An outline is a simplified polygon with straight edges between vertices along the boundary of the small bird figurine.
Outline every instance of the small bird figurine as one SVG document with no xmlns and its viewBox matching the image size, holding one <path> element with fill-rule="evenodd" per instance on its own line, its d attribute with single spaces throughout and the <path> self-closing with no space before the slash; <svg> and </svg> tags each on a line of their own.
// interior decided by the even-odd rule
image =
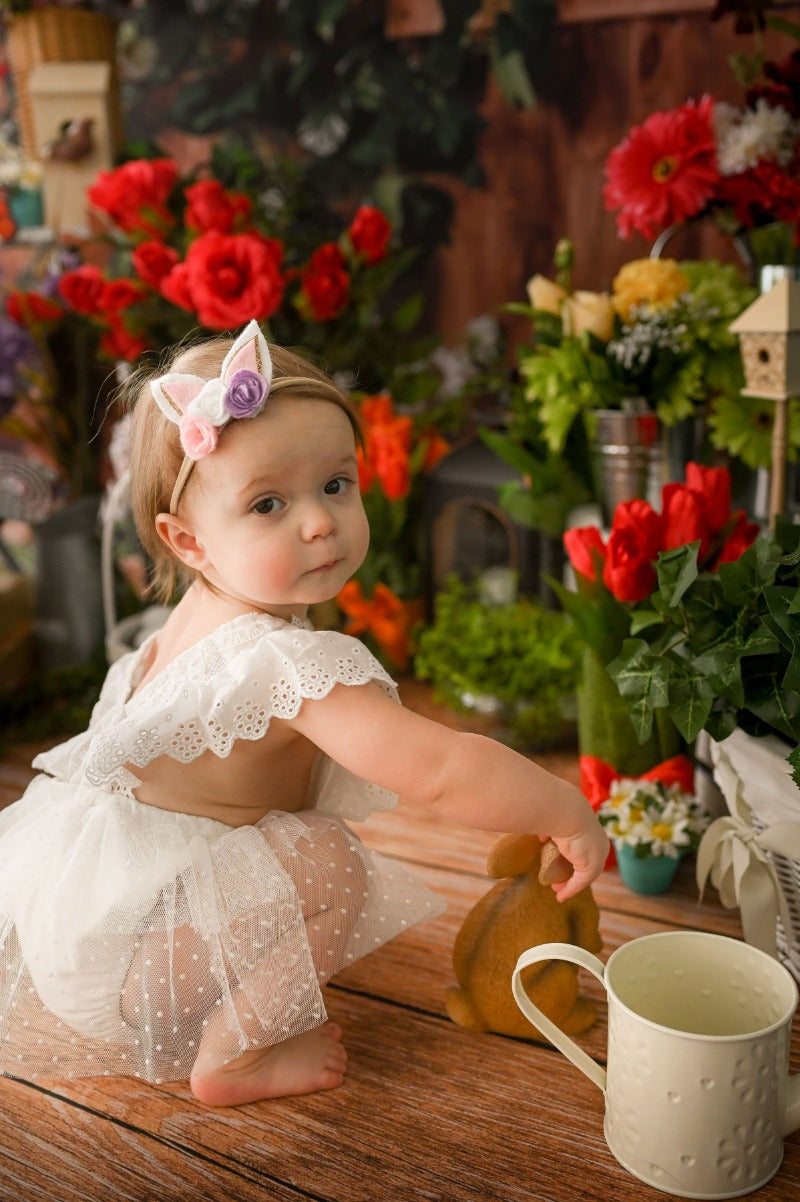
<svg viewBox="0 0 800 1202">
<path fill-rule="evenodd" d="M 59 162 L 77 162 L 91 154 L 94 148 L 93 126 L 94 118 L 84 118 L 82 119 L 68 119 L 61 123 L 56 137 L 45 148 L 45 157 Z"/>
</svg>

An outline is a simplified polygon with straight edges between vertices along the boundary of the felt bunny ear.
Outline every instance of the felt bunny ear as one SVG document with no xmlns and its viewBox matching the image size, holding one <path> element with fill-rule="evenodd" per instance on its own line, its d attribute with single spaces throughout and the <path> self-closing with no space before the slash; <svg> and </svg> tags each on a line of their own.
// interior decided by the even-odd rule
<svg viewBox="0 0 800 1202">
<path fill-rule="evenodd" d="M 207 381 L 190 373 L 167 373 L 151 382 L 151 392 L 157 404 L 166 417 L 175 424 L 179 424 L 190 403 L 199 395 Z"/>
<path fill-rule="evenodd" d="M 238 370 L 248 370 L 262 376 L 266 382 L 268 391 L 272 381 L 273 368 L 268 344 L 255 320 L 251 320 L 237 338 L 223 361 L 221 373 L 221 377 L 227 384 Z"/>
</svg>

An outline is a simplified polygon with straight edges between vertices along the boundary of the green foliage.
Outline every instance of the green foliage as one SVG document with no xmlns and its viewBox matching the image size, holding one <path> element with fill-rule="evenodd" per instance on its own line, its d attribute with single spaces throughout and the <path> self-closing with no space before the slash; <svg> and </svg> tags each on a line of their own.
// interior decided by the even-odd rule
<svg viewBox="0 0 800 1202">
<path fill-rule="evenodd" d="M 510 104 L 531 105 L 535 99 L 532 77 L 539 68 L 556 11 L 556 0 L 514 0 L 485 27 L 479 22 L 479 0 L 441 0 L 446 26 L 436 35 L 410 39 L 386 37 L 386 5 L 360 0 L 297 0 L 293 3 L 208 0 L 202 7 L 172 0 L 151 0 L 127 12 L 122 41 L 133 65 L 125 81 L 125 106 L 135 135 L 152 139 L 160 127 L 174 126 L 200 136 L 249 127 L 265 136 L 270 152 L 282 147 L 298 148 L 320 193 L 335 201 L 364 195 L 386 210 L 387 200 L 379 191 L 387 186 L 394 190 L 398 207 L 390 214 L 406 245 L 446 241 L 452 208 L 447 191 L 422 178 L 426 173 L 445 172 L 475 186 L 483 183 L 478 141 L 486 123 L 481 112 L 487 73 L 492 72 Z M 155 59 L 144 73 L 136 43 L 147 47 Z"/>
<path fill-rule="evenodd" d="M 29 684 L 16 691 L 13 695 L 0 700 L 0 751 L 25 743 L 64 738 L 82 732 L 88 725 L 92 710 L 98 698 L 108 666 L 105 655 L 99 651 L 91 662 L 39 671 Z"/>
<path fill-rule="evenodd" d="M 631 718 L 641 741 L 650 734 L 655 709 L 665 708 L 688 744 L 704 729 L 715 739 L 724 739 L 737 725 L 756 735 L 774 730 L 796 745 L 800 738 L 800 527 L 781 519 L 774 535 L 761 535 L 737 561 L 721 565 L 716 573 L 697 571 L 697 542 L 660 555 L 657 565 L 658 586 L 643 609 L 636 612 L 636 637 L 625 637 L 607 669 L 630 706 Z M 621 626 L 626 608 L 609 597 L 609 608 L 617 607 Z"/>
<path fill-rule="evenodd" d="M 590 499 L 590 494 L 578 475 L 566 460 L 542 448 L 537 452 L 518 442 L 512 437 L 490 429 L 481 429 L 479 433 L 482 441 L 506 462 L 520 473 L 520 478 L 499 486 L 499 498 L 502 506 L 516 524 L 540 530 L 553 537 L 559 537 L 565 528 L 567 516 L 572 510 Z"/>
<path fill-rule="evenodd" d="M 475 589 L 452 576 L 436 598 L 435 621 L 420 632 L 414 666 L 416 677 L 433 682 L 436 696 L 454 708 L 464 708 L 463 695 L 494 697 L 507 708 L 515 737 L 523 743 L 559 740 L 572 732 L 573 724 L 565 709 L 565 701 L 573 695 L 578 683 L 581 648 L 575 633 L 565 616 L 525 598 L 507 606 L 490 606 L 478 600 Z"/>
<path fill-rule="evenodd" d="M 731 451 L 738 432 L 730 430 L 731 409 L 738 407 L 744 379 L 738 342 L 728 325 L 756 296 L 735 266 L 712 261 L 682 261 L 678 266 L 689 282 L 689 289 L 667 307 L 638 305 L 624 323 L 616 314 L 611 339 L 606 342 L 587 329 L 577 335 L 566 333 L 560 316 L 519 305 L 507 307 L 517 314 L 530 316 L 535 324 L 535 341 L 517 352 L 523 388 L 515 399 L 514 420 L 525 438 L 535 432 L 553 454 L 564 454 L 579 427 L 591 434 L 595 409 L 620 409 L 627 398 L 642 397 L 667 427 L 700 411 L 706 414 L 714 446 Z M 763 461 L 763 446 L 759 443 L 759 466 Z"/>
</svg>

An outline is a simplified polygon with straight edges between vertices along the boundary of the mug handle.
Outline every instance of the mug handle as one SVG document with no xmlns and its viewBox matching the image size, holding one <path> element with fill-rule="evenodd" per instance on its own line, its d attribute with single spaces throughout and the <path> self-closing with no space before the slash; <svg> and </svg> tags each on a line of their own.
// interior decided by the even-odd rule
<svg viewBox="0 0 800 1202">
<path fill-rule="evenodd" d="M 566 943 L 548 943 L 531 948 L 521 954 L 517 962 L 512 978 L 512 991 L 518 1006 L 527 1019 L 561 1052 L 605 1093 L 607 1075 L 605 1070 L 535 1006 L 525 992 L 521 979 L 522 970 L 542 960 L 559 959 L 571 962 L 590 971 L 604 985 L 604 965 L 596 956 L 575 945 Z"/>
</svg>

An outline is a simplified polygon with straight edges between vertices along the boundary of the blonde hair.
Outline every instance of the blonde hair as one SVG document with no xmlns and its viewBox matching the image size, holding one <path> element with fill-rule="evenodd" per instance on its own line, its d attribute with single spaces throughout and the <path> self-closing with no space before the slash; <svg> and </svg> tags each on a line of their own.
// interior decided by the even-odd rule
<svg viewBox="0 0 800 1202">
<path fill-rule="evenodd" d="M 156 367 L 143 366 L 134 371 L 122 387 L 121 398 L 126 408 L 132 410 L 131 473 L 131 508 L 140 540 L 152 563 L 152 575 L 148 590 L 159 602 L 169 602 L 179 588 L 187 586 L 195 576 L 164 543 L 156 530 L 156 517 L 161 513 L 169 513 L 173 490 L 184 460 L 178 426 L 166 418 L 154 400 L 150 387 L 151 381 L 168 371 L 180 370 L 209 380 L 219 375 L 224 357 L 234 343 L 231 337 L 215 337 L 191 344 L 185 342 L 163 357 Z M 335 386 L 327 373 L 304 357 L 290 350 L 269 344 L 273 368 L 273 387 L 278 380 L 291 377 L 298 378 L 285 386 L 280 395 L 297 394 L 309 399 L 321 399 L 340 406 L 352 425 L 357 441 L 362 438 L 357 419 L 345 394 Z"/>
</svg>

